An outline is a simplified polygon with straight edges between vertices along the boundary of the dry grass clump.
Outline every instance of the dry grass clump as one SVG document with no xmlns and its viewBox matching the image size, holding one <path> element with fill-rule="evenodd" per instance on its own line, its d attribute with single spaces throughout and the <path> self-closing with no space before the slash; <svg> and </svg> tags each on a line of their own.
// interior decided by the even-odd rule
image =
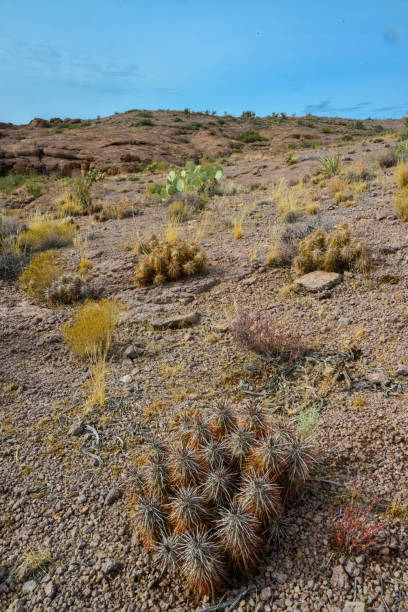
<svg viewBox="0 0 408 612">
<path fill-rule="evenodd" d="M 42 548 L 36 548 L 38 549 L 27 550 L 22 553 L 22 558 L 15 566 L 12 573 L 16 576 L 18 580 L 26 580 L 37 573 L 44 569 L 53 561 L 49 550 Z"/>
<path fill-rule="evenodd" d="M 170 237 L 160 241 L 153 235 L 148 241 L 142 242 L 139 246 L 139 252 L 144 253 L 144 256 L 138 264 L 136 268 L 135 279 L 138 285 L 145 286 L 151 284 L 159 285 L 164 283 L 204 272 L 207 266 L 207 258 L 205 253 L 200 246 L 178 238 Z"/>
<path fill-rule="evenodd" d="M 235 318 L 231 324 L 231 332 L 235 341 L 240 348 L 250 351 L 267 361 L 278 358 L 282 358 L 291 361 L 295 360 L 305 352 L 305 348 L 299 336 L 283 328 L 279 328 L 276 324 L 275 318 L 271 313 L 241 309 L 237 313 Z"/>
<path fill-rule="evenodd" d="M 114 219 L 121 219 L 130 218 L 135 216 L 140 213 L 134 202 L 127 198 L 123 198 L 115 201 L 97 201 L 93 203 L 89 211 L 94 214 L 95 219 L 102 222 Z"/>
<path fill-rule="evenodd" d="M 398 214 L 403 221 L 408 221 L 408 187 L 399 190 L 395 197 L 395 208 Z"/>
<path fill-rule="evenodd" d="M 34 252 L 43 251 L 56 248 L 60 248 L 72 244 L 77 231 L 76 227 L 70 220 L 64 219 L 60 220 L 52 219 L 46 216 L 38 216 L 29 223 L 28 229 L 20 233 L 18 237 L 18 243 L 20 247 L 29 251 Z"/>
<path fill-rule="evenodd" d="M 306 273 L 316 270 L 321 270 L 337 272 L 353 269 L 363 272 L 367 271 L 370 265 L 370 261 L 368 253 L 364 245 L 352 236 L 351 232 L 347 224 L 342 224 L 333 228 L 330 232 L 326 232 L 324 229 L 320 228 L 299 242 L 299 255 L 295 258 L 294 263 L 299 272 Z"/>
<path fill-rule="evenodd" d="M 41 300 L 45 300 L 47 291 L 52 285 L 62 275 L 62 266 L 56 256 L 55 252 L 51 251 L 46 251 L 33 257 L 29 265 L 23 271 L 19 278 L 23 290 L 32 297 Z"/>
<path fill-rule="evenodd" d="M 89 189 L 90 185 L 88 181 L 83 177 L 77 177 L 71 181 L 71 184 L 69 189 L 63 198 L 59 205 L 60 212 L 65 215 L 75 216 L 86 215 L 89 213 L 92 202 L 92 200 Z"/>
<path fill-rule="evenodd" d="M 263 549 L 277 532 L 282 537 L 285 508 L 310 478 L 316 461 L 311 446 L 302 441 L 293 425 L 284 421 L 271 421 L 260 406 L 249 404 L 237 408 L 222 402 L 214 405 L 207 415 L 180 422 L 168 446 L 161 443 L 152 445 L 144 450 L 142 459 L 143 467 L 138 481 L 135 507 L 136 531 L 144 545 L 155 550 L 157 562 L 162 569 L 181 575 L 191 588 L 205 595 L 214 595 L 237 570 L 246 573 L 255 570 L 263 556 Z M 205 432 L 205 436 L 192 438 L 189 433 L 196 429 Z"/>
<path fill-rule="evenodd" d="M 403 188 L 408 186 L 408 163 L 402 163 L 398 165 L 396 172 L 396 177 L 397 183 L 400 188 Z"/>
<path fill-rule="evenodd" d="M 278 184 L 273 195 L 273 200 L 276 202 L 279 213 L 283 221 L 288 223 L 292 223 L 298 219 L 304 214 L 305 210 L 303 199 L 304 194 L 302 192 L 302 185 L 300 184 L 294 187 L 289 186 L 285 179 L 281 179 Z"/>
<path fill-rule="evenodd" d="M 86 301 L 74 314 L 72 322 L 64 325 L 62 330 L 65 341 L 72 352 L 76 355 L 82 358 L 88 358 L 97 361 L 107 354 L 111 345 L 113 333 L 118 321 L 121 310 L 121 306 L 118 301 L 103 299 L 98 302 L 92 301 Z"/>
</svg>

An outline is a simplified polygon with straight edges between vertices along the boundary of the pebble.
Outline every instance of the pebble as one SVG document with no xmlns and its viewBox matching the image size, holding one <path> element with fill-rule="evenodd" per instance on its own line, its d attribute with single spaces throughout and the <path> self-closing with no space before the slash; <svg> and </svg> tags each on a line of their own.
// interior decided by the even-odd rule
<svg viewBox="0 0 408 612">
<path fill-rule="evenodd" d="M 105 499 L 105 504 L 110 505 L 111 505 L 123 496 L 123 492 L 121 489 L 117 488 L 112 488 L 108 493 Z"/>
<path fill-rule="evenodd" d="M 108 575 L 112 574 L 116 572 L 122 567 L 121 564 L 114 559 L 112 558 L 107 558 L 103 564 L 101 569 L 104 574 Z"/>
</svg>

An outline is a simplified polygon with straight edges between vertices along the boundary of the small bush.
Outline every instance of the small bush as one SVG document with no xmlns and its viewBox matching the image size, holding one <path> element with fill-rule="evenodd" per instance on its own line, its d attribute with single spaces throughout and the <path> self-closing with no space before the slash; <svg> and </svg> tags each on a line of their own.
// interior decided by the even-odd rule
<svg viewBox="0 0 408 612">
<path fill-rule="evenodd" d="M 180 571 L 188 586 L 203 595 L 213 596 L 237 570 L 244 575 L 257 569 L 263 558 L 265 546 L 285 520 L 284 510 L 310 479 L 316 463 L 313 446 L 301 440 L 292 423 L 268 419 L 261 405 L 247 404 L 236 407 L 220 402 L 212 407 L 207 414 L 181 421 L 175 429 L 173 438 L 166 444 L 159 441 L 144 450 L 141 457 L 142 468 L 137 478 L 135 508 L 137 535 L 146 547 L 155 551 L 155 559 L 163 570 L 176 575 Z M 279 535 L 283 535 L 284 529 L 280 527 Z"/>
<path fill-rule="evenodd" d="M 381 168 L 389 168 L 395 166 L 397 163 L 397 157 L 394 151 L 388 151 L 378 156 L 377 161 Z"/>
<path fill-rule="evenodd" d="M 408 186 L 408 163 L 403 163 L 405 164 L 399 164 L 396 171 L 396 177 L 397 183 L 400 188 L 403 188 Z"/>
<path fill-rule="evenodd" d="M 299 244 L 299 256 L 295 258 L 294 263 L 297 269 L 304 274 L 315 270 L 322 270 L 334 272 L 341 272 L 345 270 L 355 269 L 362 272 L 366 272 L 370 265 L 370 260 L 365 246 L 359 241 L 354 239 L 347 224 L 342 224 L 334 228 L 328 233 L 322 228 L 317 229 L 314 233 L 301 240 Z"/>
<path fill-rule="evenodd" d="M 62 330 L 65 341 L 70 350 L 76 355 L 82 358 L 89 358 L 95 361 L 103 358 L 108 352 L 112 342 L 113 333 L 118 322 L 121 309 L 119 302 L 112 300 L 104 299 L 98 302 L 87 301 L 75 312 L 71 323 L 66 323 Z"/>
<path fill-rule="evenodd" d="M 32 221 L 29 225 L 28 230 L 22 232 L 18 238 L 18 243 L 20 247 L 29 251 L 34 252 L 63 247 L 72 244 L 77 230 L 75 226 L 68 220 L 54 220 L 47 217 L 42 218 L 40 217 Z"/>
<path fill-rule="evenodd" d="M 151 284 L 162 284 L 166 282 L 201 273 L 207 268 L 207 258 L 203 250 L 196 244 L 186 242 L 177 238 L 160 241 L 155 237 L 152 237 L 151 241 L 138 246 L 144 250 L 145 255 L 136 267 L 136 273 L 135 277 L 137 284 L 143 286 Z"/>
<path fill-rule="evenodd" d="M 371 520 L 370 516 L 374 503 L 367 509 L 365 509 L 354 502 L 347 506 L 341 506 L 336 514 L 331 506 L 327 528 L 330 546 L 334 550 L 346 555 L 357 555 L 362 553 L 373 547 L 377 540 L 378 533 L 384 528 L 386 521 L 375 520 Z"/>
<path fill-rule="evenodd" d="M 23 268 L 26 264 L 26 257 L 17 250 L 12 250 L 4 249 L 3 252 L 0 248 L 0 279 L 6 281 L 15 280 L 20 275 Z"/>
<path fill-rule="evenodd" d="M 292 361 L 298 358 L 305 352 L 305 348 L 299 336 L 287 330 L 278 328 L 273 315 L 269 313 L 263 313 L 259 311 L 252 312 L 244 309 L 238 312 L 231 325 L 231 332 L 234 339 L 238 346 L 243 349 L 254 353 L 260 357 L 268 361 L 278 358 L 283 358 L 289 361 Z"/>
<path fill-rule="evenodd" d="M 145 118 L 131 124 L 131 127 L 151 127 L 155 125 L 155 124 L 152 120 L 148 118 Z"/>
<path fill-rule="evenodd" d="M 321 157 L 320 161 L 324 174 L 329 177 L 336 175 L 338 173 L 340 166 L 340 160 L 339 155 L 330 155 L 332 156 Z"/>
<path fill-rule="evenodd" d="M 397 192 L 395 199 L 395 207 L 400 218 L 404 221 L 408 221 L 408 187 L 405 187 Z"/>
<path fill-rule="evenodd" d="M 88 214 L 92 201 L 89 189 L 89 183 L 84 177 L 80 177 L 73 179 L 69 190 L 64 197 L 59 207 L 62 214 L 76 216 Z"/>
<path fill-rule="evenodd" d="M 268 139 L 264 137 L 257 132 L 250 130 L 252 131 L 247 131 L 243 133 L 239 136 L 239 140 L 244 143 L 252 143 L 256 142 L 267 141 Z"/>
<path fill-rule="evenodd" d="M 53 251 L 46 251 L 33 257 L 29 265 L 24 270 L 19 279 L 21 283 L 21 287 L 32 297 L 41 300 L 45 300 L 47 291 L 54 281 L 62 275 L 62 267 Z"/>
</svg>

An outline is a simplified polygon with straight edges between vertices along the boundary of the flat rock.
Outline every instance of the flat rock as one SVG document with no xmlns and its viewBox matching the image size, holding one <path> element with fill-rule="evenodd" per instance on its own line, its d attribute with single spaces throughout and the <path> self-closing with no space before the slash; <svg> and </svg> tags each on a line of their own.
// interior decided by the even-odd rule
<svg viewBox="0 0 408 612">
<path fill-rule="evenodd" d="M 407 366 L 403 364 L 398 364 L 397 367 L 397 374 L 403 376 L 408 376 L 408 366 Z"/>
<path fill-rule="evenodd" d="M 344 605 L 343 612 L 364 612 L 366 609 L 365 604 L 362 602 L 350 601 L 346 601 Z"/>
<path fill-rule="evenodd" d="M 22 587 L 22 592 L 28 594 L 28 593 L 32 593 L 37 587 L 37 582 L 34 580 L 29 580 L 24 583 Z"/>
<path fill-rule="evenodd" d="M 384 371 L 380 370 L 369 373 L 367 376 L 367 380 L 372 383 L 374 384 L 383 385 L 387 385 L 391 382 L 390 381 L 389 377 L 386 375 Z"/>
<path fill-rule="evenodd" d="M 199 281 L 188 287 L 188 291 L 193 294 L 199 294 L 205 292 L 209 290 L 220 282 L 219 279 L 213 279 L 215 278 L 211 279 L 205 279 L 201 281 Z"/>
<path fill-rule="evenodd" d="M 107 558 L 103 564 L 101 569 L 104 574 L 108 575 L 116 573 L 121 569 L 122 565 L 114 559 L 112 558 Z"/>
<path fill-rule="evenodd" d="M 187 327 L 196 323 L 199 321 L 201 315 L 198 311 L 194 311 L 183 315 L 177 315 L 155 320 L 151 324 L 154 329 L 175 329 L 180 328 Z"/>
<path fill-rule="evenodd" d="M 333 570 L 330 582 L 333 587 L 344 588 L 348 586 L 349 579 L 342 565 L 338 565 L 333 568 Z"/>
<path fill-rule="evenodd" d="M 327 290 L 341 282 L 342 278 L 341 274 L 333 272 L 328 272 L 317 270 L 304 275 L 301 277 L 295 280 L 295 283 L 301 286 L 307 290 L 311 292 L 315 292 Z"/>
</svg>

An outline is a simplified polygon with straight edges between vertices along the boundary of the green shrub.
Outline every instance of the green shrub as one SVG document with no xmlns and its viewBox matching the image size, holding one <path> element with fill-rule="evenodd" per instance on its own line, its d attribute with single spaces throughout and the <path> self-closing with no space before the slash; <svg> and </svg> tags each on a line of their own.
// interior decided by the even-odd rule
<svg viewBox="0 0 408 612">
<path fill-rule="evenodd" d="M 331 155 L 324 157 L 320 158 L 320 161 L 324 174 L 329 177 L 336 175 L 338 173 L 340 165 L 340 158 L 338 154 L 336 155 Z"/>
<path fill-rule="evenodd" d="M 267 141 L 268 139 L 260 135 L 258 132 L 250 130 L 243 133 L 239 136 L 239 140 L 242 142 L 247 144 L 250 143 L 258 142 L 263 141 Z"/>
</svg>

